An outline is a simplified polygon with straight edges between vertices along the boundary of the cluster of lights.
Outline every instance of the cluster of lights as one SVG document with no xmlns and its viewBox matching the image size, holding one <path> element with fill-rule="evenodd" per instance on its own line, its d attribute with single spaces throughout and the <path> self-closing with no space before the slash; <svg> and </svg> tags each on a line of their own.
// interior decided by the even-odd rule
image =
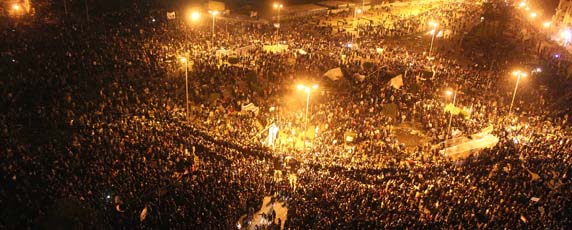
<svg viewBox="0 0 572 230">
<path fill-rule="evenodd" d="M 533 20 L 540 16 L 539 15 L 539 14 L 531 9 L 526 0 L 523 0 L 523 1 L 519 3 L 518 8 L 523 9 L 529 17 Z M 564 46 L 569 45 L 572 40 L 572 31 L 568 28 L 564 28 L 566 29 L 561 30 L 559 34 L 559 36 Z M 542 23 L 542 27 L 546 29 L 548 29 L 552 26 L 552 22 L 550 21 L 546 21 Z"/>
<path fill-rule="evenodd" d="M 194 10 L 192 10 L 187 13 L 187 17 L 190 21 L 195 22 L 199 21 L 200 20 L 202 15 L 201 15 L 200 11 Z M 215 17 L 220 14 L 220 12 L 215 10 L 209 10 L 208 13 Z"/>
<path fill-rule="evenodd" d="M 512 75 L 516 77 L 526 77 L 529 75 L 525 72 L 520 70 L 516 70 L 512 72 Z"/>
<path fill-rule="evenodd" d="M 529 7 L 526 1 L 523 1 L 519 3 L 518 8 L 523 9 L 528 15 L 531 19 L 535 19 L 540 15 Z M 552 23 L 549 21 L 544 21 L 546 22 L 542 23 L 542 26 L 547 29 L 550 28 Z"/>
<path fill-rule="evenodd" d="M 298 84 L 300 85 L 297 85 L 297 89 L 303 91 L 307 92 L 308 94 L 311 90 L 315 90 L 318 89 L 318 85 L 315 84 L 311 86 L 307 86 L 302 84 Z"/>
</svg>

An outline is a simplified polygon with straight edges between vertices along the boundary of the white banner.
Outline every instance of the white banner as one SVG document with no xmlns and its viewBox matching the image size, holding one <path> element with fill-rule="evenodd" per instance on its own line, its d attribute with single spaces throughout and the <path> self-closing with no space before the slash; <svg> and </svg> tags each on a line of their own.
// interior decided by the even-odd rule
<svg viewBox="0 0 572 230">
<path fill-rule="evenodd" d="M 392 87 L 396 89 L 400 89 L 403 85 L 403 79 L 401 74 L 391 79 L 389 83 Z"/>
<path fill-rule="evenodd" d="M 343 77 L 343 73 L 340 67 L 339 67 L 328 70 L 325 74 L 323 75 L 331 80 L 335 81 L 341 79 Z"/>
<path fill-rule="evenodd" d="M 166 15 L 167 19 L 172 20 L 176 19 L 176 14 L 173 10 L 173 12 L 167 12 Z"/>
</svg>

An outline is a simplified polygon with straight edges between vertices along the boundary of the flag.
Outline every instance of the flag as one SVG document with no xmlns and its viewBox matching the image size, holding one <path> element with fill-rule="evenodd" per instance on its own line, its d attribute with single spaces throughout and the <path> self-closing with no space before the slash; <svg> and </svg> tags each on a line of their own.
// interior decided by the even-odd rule
<svg viewBox="0 0 572 230">
<path fill-rule="evenodd" d="M 250 16 L 251 18 L 255 18 L 259 15 L 257 15 L 257 11 L 250 11 Z"/>
<path fill-rule="evenodd" d="M 389 83 L 392 87 L 396 89 L 400 89 L 403 85 L 403 78 L 401 74 L 391 79 Z"/>
<path fill-rule="evenodd" d="M 522 215 L 520 216 L 520 220 L 524 222 L 525 223 L 527 223 L 527 219 Z"/>
<path fill-rule="evenodd" d="M 176 19 L 176 15 L 174 11 L 172 12 L 167 12 L 166 15 L 167 19 L 172 20 Z"/>
<path fill-rule="evenodd" d="M 148 208 L 146 205 L 145 207 L 142 211 L 140 215 L 140 221 L 143 222 L 146 218 L 148 214 Z"/>
</svg>

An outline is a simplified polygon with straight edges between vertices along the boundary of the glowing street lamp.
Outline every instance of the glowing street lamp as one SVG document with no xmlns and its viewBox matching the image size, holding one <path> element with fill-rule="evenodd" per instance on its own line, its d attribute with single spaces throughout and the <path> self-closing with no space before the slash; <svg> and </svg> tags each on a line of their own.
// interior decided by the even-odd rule
<svg viewBox="0 0 572 230">
<path fill-rule="evenodd" d="M 571 41 L 572 37 L 572 31 L 570 29 L 566 28 L 563 32 L 562 30 L 561 36 L 564 42 L 564 45 L 566 45 Z"/>
<path fill-rule="evenodd" d="M 534 19 L 537 17 L 537 13 L 536 12 L 532 12 L 530 15 L 531 18 Z"/>
<path fill-rule="evenodd" d="M 551 24 L 551 22 L 549 21 L 545 22 L 543 24 L 544 29 L 545 28 L 550 28 Z"/>
<path fill-rule="evenodd" d="M 215 20 L 216 16 L 221 12 L 214 10 L 209 10 L 209 12 L 212 16 L 212 29 L 211 33 L 212 35 L 211 42 L 213 45 L 214 48 L 215 29 Z"/>
<path fill-rule="evenodd" d="M 21 10 L 21 6 L 18 4 L 16 3 L 12 5 L 12 9 L 15 11 L 20 11 Z"/>
<path fill-rule="evenodd" d="M 526 2 L 521 2 L 519 5 L 520 8 L 522 8 L 526 6 Z"/>
<path fill-rule="evenodd" d="M 315 84 L 311 86 L 307 86 L 302 84 L 298 84 L 300 85 L 297 85 L 297 89 L 306 93 L 306 101 L 305 120 L 305 132 L 304 136 L 305 140 L 307 136 L 308 118 L 309 104 L 310 94 L 312 90 L 314 90 L 318 89 L 318 85 Z"/>
<path fill-rule="evenodd" d="M 513 76 L 517 77 L 517 81 L 516 82 L 515 87 L 512 98 L 509 110 L 509 115 L 511 114 L 515 97 L 517 90 L 521 77 L 527 77 L 528 75 L 527 73 L 519 70 L 515 70 L 517 71 L 513 71 L 512 74 Z"/>
<path fill-rule="evenodd" d="M 186 117 L 188 120 L 189 116 L 189 99 L 188 82 L 188 63 L 189 61 L 187 57 L 181 57 L 180 60 L 185 66 L 185 81 L 186 99 Z"/>
<path fill-rule="evenodd" d="M 200 13 L 196 12 L 191 12 L 191 20 L 194 21 L 198 21 L 200 18 Z"/>
<path fill-rule="evenodd" d="M 434 41 L 436 35 L 437 27 L 440 25 L 437 22 L 431 21 L 430 20 L 429 24 L 432 28 L 433 26 L 432 34 L 431 45 L 430 43 L 429 57 L 431 57 L 432 50 Z"/>
</svg>

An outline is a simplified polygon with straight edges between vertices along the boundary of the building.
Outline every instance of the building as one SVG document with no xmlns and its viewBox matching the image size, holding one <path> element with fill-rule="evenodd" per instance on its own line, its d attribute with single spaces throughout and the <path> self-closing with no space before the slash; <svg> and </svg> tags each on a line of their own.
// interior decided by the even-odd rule
<svg viewBox="0 0 572 230">
<path fill-rule="evenodd" d="M 560 2 L 557 9 L 552 21 L 555 27 L 556 28 L 560 29 L 568 27 L 572 27 L 572 0 L 560 0 Z"/>
</svg>

